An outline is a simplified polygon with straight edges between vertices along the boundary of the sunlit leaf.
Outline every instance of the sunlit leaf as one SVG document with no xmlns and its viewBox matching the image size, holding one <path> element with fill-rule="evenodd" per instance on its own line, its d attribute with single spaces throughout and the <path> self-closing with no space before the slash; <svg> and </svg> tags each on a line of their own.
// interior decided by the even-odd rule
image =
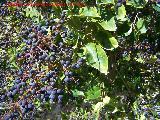
<svg viewBox="0 0 160 120">
<path fill-rule="evenodd" d="M 79 12 L 80 16 L 91 17 L 100 17 L 97 11 L 97 8 L 95 7 L 83 7 L 81 8 L 80 8 Z"/>
<path fill-rule="evenodd" d="M 114 0 L 100 0 L 100 4 L 115 4 Z"/>
<path fill-rule="evenodd" d="M 159 4 L 153 5 L 155 4 L 152 5 L 155 10 L 159 12 L 160 12 L 160 5 Z"/>
<path fill-rule="evenodd" d="M 114 38 L 116 37 L 114 37 L 110 34 L 104 31 L 98 31 L 96 35 L 96 40 L 100 41 L 100 42 L 103 46 L 104 47 L 108 50 L 112 50 L 118 47 L 118 41 Z"/>
<path fill-rule="evenodd" d="M 113 17 L 108 21 L 104 21 L 100 23 L 99 23 L 105 30 L 112 31 L 116 31 L 117 30 L 116 23 L 114 17 Z"/>
<path fill-rule="evenodd" d="M 104 50 L 103 50 L 101 45 L 98 45 L 94 43 L 88 43 L 85 47 L 85 54 L 87 58 L 87 61 L 88 65 L 89 65 L 97 69 L 102 73 L 107 74 L 108 72 L 108 58 Z"/>
<path fill-rule="evenodd" d="M 136 24 L 138 31 L 140 31 L 141 34 L 146 33 L 147 29 L 146 30 L 144 19 L 140 18 L 137 22 Z"/>
<path fill-rule="evenodd" d="M 94 112 L 100 113 L 99 112 L 105 105 L 109 103 L 110 99 L 110 97 L 106 96 L 105 95 L 105 99 L 104 97 L 102 102 L 98 102 L 94 107 Z"/>
<path fill-rule="evenodd" d="M 106 96 L 105 97 L 104 99 L 103 97 L 103 102 L 104 104 L 108 104 L 110 100 L 110 97 Z"/>
<path fill-rule="evenodd" d="M 42 16 L 35 7 L 27 6 L 29 7 L 25 8 L 26 15 L 27 17 L 31 17 L 35 22 L 41 22 L 39 21 L 41 16 L 42 19 Z"/>
<path fill-rule="evenodd" d="M 118 47 L 118 43 L 116 39 L 114 38 L 116 37 L 110 37 L 109 40 L 110 41 L 112 46 L 114 47 L 112 48 L 117 48 Z"/>
<path fill-rule="evenodd" d="M 88 91 L 87 92 L 86 94 L 87 100 L 90 100 L 99 98 L 101 94 L 101 91 L 99 87 L 95 86 L 93 88 Z"/>
<path fill-rule="evenodd" d="M 125 36 L 129 36 L 131 34 L 132 30 L 132 26 L 131 26 L 128 32 L 125 33 Z"/>
<path fill-rule="evenodd" d="M 125 6 L 123 4 L 122 6 L 118 8 L 118 12 L 117 19 L 121 21 L 125 21 L 126 20 L 125 15 L 126 17 L 126 13 Z"/>
<path fill-rule="evenodd" d="M 76 89 L 74 90 L 72 90 L 73 96 L 76 97 L 81 96 L 85 96 L 83 92 L 84 91 L 80 91 Z"/>
</svg>

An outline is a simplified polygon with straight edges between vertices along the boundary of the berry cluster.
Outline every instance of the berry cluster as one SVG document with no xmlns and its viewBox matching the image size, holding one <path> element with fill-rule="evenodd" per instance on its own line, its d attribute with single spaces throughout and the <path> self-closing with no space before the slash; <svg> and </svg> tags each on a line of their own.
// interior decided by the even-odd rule
<svg viewBox="0 0 160 120">
<path fill-rule="evenodd" d="M 76 83 L 77 80 L 74 75 L 78 68 L 82 66 L 84 62 L 84 58 L 79 58 L 74 52 L 72 45 L 68 44 L 67 40 L 70 35 L 69 29 L 63 25 L 67 19 L 66 12 L 62 12 L 61 17 L 57 22 L 56 19 L 51 19 L 47 18 L 44 22 L 43 20 L 42 23 L 36 24 L 31 21 L 33 24 L 23 27 L 23 30 L 19 32 L 19 37 L 22 41 L 24 45 L 16 56 L 16 62 L 19 68 L 15 73 L 15 78 L 9 88 L 5 89 L 1 95 L 0 93 L 1 102 L 8 102 L 12 109 L 16 110 L 16 115 L 20 114 L 21 117 L 32 112 L 36 110 L 35 102 L 38 101 L 43 104 L 48 103 L 52 104 L 55 103 L 62 104 L 63 102 L 64 95 L 70 94 L 70 89 L 73 83 Z M 6 120 L 16 118 L 14 111 L 11 113 L 5 113 L 4 118 L 6 117 Z"/>
<path fill-rule="evenodd" d="M 0 69 L 0 88 L 3 88 L 6 81 L 5 75 L 4 71 Z"/>
<path fill-rule="evenodd" d="M 0 46 L 1 46 L 0 48 L 5 49 L 5 50 L 12 46 L 13 47 L 17 47 L 21 44 L 21 40 L 18 38 L 20 37 L 18 33 L 22 30 L 25 25 L 26 27 L 26 24 L 31 22 L 29 18 L 28 20 L 24 15 L 25 14 L 21 14 L 22 10 L 22 8 L 16 8 L 18 9 L 11 8 L 7 6 L 5 5 L 7 4 L 4 4 L 0 6 L 0 28 L 1 26 L 0 35 Z M 20 22 L 20 21 L 24 21 L 25 22 Z"/>
</svg>

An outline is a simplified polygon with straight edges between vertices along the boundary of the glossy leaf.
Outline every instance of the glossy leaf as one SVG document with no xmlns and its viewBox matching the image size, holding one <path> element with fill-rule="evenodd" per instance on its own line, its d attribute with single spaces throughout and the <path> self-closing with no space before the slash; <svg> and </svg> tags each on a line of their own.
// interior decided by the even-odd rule
<svg viewBox="0 0 160 120">
<path fill-rule="evenodd" d="M 126 17 L 126 13 L 125 6 L 123 4 L 122 6 L 118 8 L 118 12 L 117 19 L 121 21 L 125 21 L 126 20 L 125 15 Z"/>
<path fill-rule="evenodd" d="M 115 4 L 114 0 L 100 0 L 100 3 L 103 4 Z"/>
<path fill-rule="evenodd" d="M 108 58 L 106 54 L 101 45 L 98 45 L 94 43 L 88 43 L 85 47 L 85 54 L 87 58 L 87 61 L 88 65 L 89 65 L 97 69 L 102 73 L 107 74 L 108 72 Z"/>
<path fill-rule="evenodd" d="M 80 8 L 79 12 L 80 16 L 91 17 L 100 17 L 97 11 L 96 7 L 89 7 L 91 8 L 85 7 L 81 7 L 83 8 Z"/>
<path fill-rule="evenodd" d="M 112 31 L 116 31 L 117 29 L 114 17 L 113 17 L 108 21 L 104 21 L 100 23 L 99 23 L 105 30 Z"/>
<path fill-rule="evenodd" d="M 113 49 L 118 47 L 118 43 L 116 39 L 114 38 L 116 37 L 114 37 L 110 34 L 108 32 L 102 31 L 98 31 L 95 37 L 96 37 L 96 40 L 100 41 L 100 43 L 104 46 L 102 47 L 106 47 L 104 48 L 108 50 L 113 50 Z"/>
<path fill-rule="evenodd" d="M 116 39 L 114 38 L 116 37 L 110 37 L 109 40 L 112 46 L 111 50 L 118 47 L 118 43 Z"/>
<path fill-rule="evenodd" d="M 136 25 L 138 30 L 141 34 L 146 33 L 147 29 L 146 30 L 144 19 L 141 18 L 137 21 Z"/>
</svg>

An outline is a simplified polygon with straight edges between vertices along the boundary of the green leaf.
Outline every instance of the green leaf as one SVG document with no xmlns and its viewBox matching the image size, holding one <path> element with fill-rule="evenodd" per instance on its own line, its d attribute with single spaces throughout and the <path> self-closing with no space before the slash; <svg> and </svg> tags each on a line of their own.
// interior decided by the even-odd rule
<svg viewBox="0 0 160 120">
<path fill-rule="evenodd" d="M 26 14 L 27 17 L 31 17 L 35 22 L 39 22 L 39 18 L 41 17 L 42 18 L 43 17 L 38 11 L 35 7 L 28 6 L 25 10 Z"/>
<path fill-rule="evenodd" d="M 145 120 L 145 118 L 146 118 L 144 114 L 141 114 L 140 116 L 140 120 Z"/>
<path fill-rule="evenodd" d="M 131 24 L 127 21 L 123 21 L 125 22 L 122 22 L 119 24 L 118 25 L 117 33 L 115 33 L 119 36 L 124 35 L 128 32 L 129 35 L 129 30 L 131 29 L 132 25 L 133 24 L 129 25 Z M 131 32 L 132 32 L 132 31 L 131 30 Z"/>
<path fill-rule="evenodd" d="M 103 97 L 103 102 L 104 104 L 108 104 L 110 100 L 110 97 L 106 96 L 105 97 L 104 99 Z"/>
<path fill-rule="evenodd" d="M 99 4 L 115 4 L 114 1 L 115 0 L 100 0 L 101 3 Z"/>
<path fill-rule="evenodd" d="M 151 64 L 152 62 L 152 64 L 156 62 L 157 61 L 157 57 L 154 55 L 153 57 L 153 54 L 149 60 L 148 59 L 144 59 L 145 63 L 147 63 Z"/>
<path fill-rule="evenodd" d="M 83 92 L 84 91 L 80 91 L 76 89 L 74 90 L 72 90 L 73 96 L 76 97 L 81 96 L 85 96 Z"/>
<path fill-rule="evenodd" d="M 113 17 L 108 21 L 104 21 L 100 23 L 99 23 L 105 30 L 112 31 L 116 31 L 117 30 L 116 23 L 114 17 Z"/>
<path fill-rule="evenodd" d="M 146 30 L 144 19 L 141 18 L 137 21 L 136 25 L 138 30 L 141 34 L 146 33 L 147 29 Z"/>
<path fill-rule="evenodd" d="M 110 102 L 110 97 L 106 96 L 105 97 L 104 99 L 103 97 L 103 102 L 98 102 L 94 107 L 94 112 L 99 112 L 104 106 Z"/>
<path fill-rule="evenodd" d="M 125 18 L 126 14 L 125 6 L 123 4 L 122 6 L 118 8 L 118 12 L 117 19 L 121 21 L 124 21 L 128 19 Z"/>
<path fill-rule="evenodd" d="M 82 25 L 82 24 L 79 17 L 75 16 L 72 16 L 68 21 L 68 26 L 74 30 L 78 30 L 81 29 Z"/>
<path fill-rule="evenodd" d="M 160 5 L 159 4 L 153 5 L 155 4 L 152 5 L 155 10 L 159 12 L 160 12 Z"/>
<path fill-rule="evenodd" d="M 102 73 L 106 74 L 107 76 L 108 70 L 108 58 L 105 52 L 102 48 L 101 45 L 98 45 L 94 43 L 88 43 L 85 47 L 85 54 L 87 58 L 87 64 L 97 69 Z"/>
<path fill-rule="evenodd" d="M 98 112 L 104 107 L 104 103 L 102 102 L 98 102 L 94 107 L 94 112 Z"/>
<path fill-rule="evenodd" d="M 91 17 L 100 17 L 97 11 L 96 7 L 89 7 L 91 8 L 85 7 L 81 7 L 83 8 L 80 8 L 79 12 L 80 16 Z"/>
<path fill-rule="evenodd" d="M 101 91 L 99 87 L 95 86 L 93 88 L 88 91 L 87 92 L 86 94 L 87 100 L 91 100 L 99 98 L 101 94 Z"/>
<path fill-rule="evenodd" d="M 126 35 L 124 36 L 129 36 L 131 34 L 132 30 L 132 24 L 128 32 L 124 33 Z"/>
<path fill-rule="evenodd" d="M 100 41 L 101 44 L 108 50 L 113 50 L 113 49 L 118 47 L 118 43 L 116 39 L 114 38 L 116 37 L 111 36 L 111 34 L 107 32 L 103 31 L 98 31 L 95 36 L 96 40 Z"/>
<path fill-rule="evenodd" d="M 116 37 L 110 37 L 109 40 L 112 46 L 113 46 L 112 49 L 115 48 L 119 47 L 118 46 L 118 43 L 116 39 L 114 38 Z"/>
<path fill-rule="evenodd" d="M 130 59 L 130 55 L 126 55 L 128 56 L 123 57 L 123 60 L 130 61 L 131 57 Z"/>
<path fill-rule="evenodd" d="M 140 63 L 144 63 L 144 60 L 142 58 L 139 58 L 135 60 Z"/>
</svg>

